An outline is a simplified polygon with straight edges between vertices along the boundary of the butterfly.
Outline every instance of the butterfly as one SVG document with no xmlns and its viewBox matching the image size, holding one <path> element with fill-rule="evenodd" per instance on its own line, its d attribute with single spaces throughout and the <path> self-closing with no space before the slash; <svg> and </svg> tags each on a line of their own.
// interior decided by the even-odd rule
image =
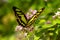
<svg viewBox="0 0 60 40">
<path fill-rule="evenodd" d="M 24 27 L 28 27 L 32 25 L 38 17 L 43 11 L 45 8 L 44 6 L 41 10 L 40 10 L 36 12 L 37 13 L 33 15 L 31 19 L 30 17 L 29 21 L 26 16 L 22 10 L 16 7 L 13 7 L 13 10 L 15 14 L 18 24 Z"/>
</svg>

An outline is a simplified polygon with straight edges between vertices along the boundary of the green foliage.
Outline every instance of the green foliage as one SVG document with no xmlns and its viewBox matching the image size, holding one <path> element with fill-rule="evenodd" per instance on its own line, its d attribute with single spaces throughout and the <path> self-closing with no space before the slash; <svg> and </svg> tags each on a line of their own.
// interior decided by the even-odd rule
<svg viewBox="0 0 60 40">
<path fill-rule="evenodd" d="M 40 8 L 45 7 L 45 9 L 44 12 L 38 17 L 34 24 L 33 24 L 34 25 L 34 29 L 36 29 L 34 30 L 34 33 L 31 33 L 29 34 L 30 36 L 28 36 L 30 38 L 30 40 L 41 40 L 42 39 L 42 40 L 60 40 L 60 35 L 59 34 L 60 34 L 60 18 L 58 18 L 56 17 L 56 19 L 53 19 L 52 16 L 54 16 L 57 11 L 58 11 L 58 8 L 60 8 L 60 0 L 47 0 L 47 1 L 44 1 L 44 0 L 0 0 L 0 35 L 2 36 L 0 37 L 1 40 L 7 40 L 10 39 L 10 40 L 16 40 L 14 39 L 14 31 L 15 31 L 15 27 L 16 27 L 17 23 L 16 23 L 16 20 L 12 8 L 13 6 L 15 6 L 21 9 L 21 10 L 23 10 L 24 13 L 26 13 L 28 11 L 28 9 L 32 8 L 33 9 L 39 10 Z M 47 23 L 47 21 L 49 22 L 50 21 L 50 23 Z M 31 39 L 31 38 L 34 38 L 34 39 Z M 11 36 L 13 34 L 13 36 Z M 31 35 L 33 35 L 31 36 Z M 4 36 L 6 36 L 4 37 Z M 60 10 L 59 10 L 60 11 Z M 8 37 L 8 38 L 7 38 Z"/>
</svg>

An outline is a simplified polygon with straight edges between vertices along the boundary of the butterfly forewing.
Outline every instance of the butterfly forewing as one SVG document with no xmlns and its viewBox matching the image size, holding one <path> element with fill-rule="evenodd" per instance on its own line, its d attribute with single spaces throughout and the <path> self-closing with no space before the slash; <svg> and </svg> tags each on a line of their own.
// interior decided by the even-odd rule
<svg viewBox="0 0 60 40">
<path fill-rule="evenodd" d="M 15 7 L 13 7 L 13 9 L 15 13 L 15 15 L 17 19 L 18 24 L 23 26 L 24 28 L 27 23 L 26 17 L 24 13 L 19 9 Z"/>
<path fill-rule="evenodd" d="M 43 11 L 45 8 L 40 9 L 42 10 L 36 11 L 38 12 L 34 15 L 33 16 L 28 22 L 27 25 L 28 26 L 32 25 L 37 18 Z"/>
</svg>

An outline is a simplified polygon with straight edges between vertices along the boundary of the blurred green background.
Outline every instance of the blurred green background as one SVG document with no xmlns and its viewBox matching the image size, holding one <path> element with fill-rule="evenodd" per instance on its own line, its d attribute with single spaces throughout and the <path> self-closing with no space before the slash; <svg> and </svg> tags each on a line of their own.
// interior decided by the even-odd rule
<svg viewBox="0 0 60 40">
<path fill-rule="evenodd" d="M 36 37 L 40 37 L 41 38 L 42 37 L 43 40 L 60 40 L 59 36 L 60 37 L 60 34 L 59 34 L 60 32 L 59 31 L 60 31 L 60 18 L 57 18 L 53 20 L 52 18 L 53 15 L 55 15 L 55 14 L 57 11 L 60 11 L 60 10 L 57 9 L 60 8 L 60 0 L 0 0 L 0 40 L 15 40 L 14 36 L 15 37 L 14 34 L 15 32 L 14 31 L 17 24 L 15 17 L 12 7 L 15 6 L 21 9 L 21 10 L 23 10 L 24 13 L 26 13 L 28 10 L 29 9 L 32 8 L 33 9 L 39 10 L 40 8 L 45 7 L 45 9 L 44 12 L 41 14 L 41 16 L 38 18 L 38 20 L 36 20 L 36 22 L 34 23 L 34 25 L 37 30 L 36 30 L 36 33 L 35 33 Z M 48 29 L 51 29 L 52 30 L 52 28 L 54 28 L 53 33 L 54 35 L 51 37 L 50 35 L 48 35 L 49 31 Z M 51 24 L 46 24 L 44 22 L 47 22 L 49 20 L 51 21 Z M 43 38 L 43 34 L 42 33 L 44 32 L 44 33 L 47 33 L 45 35 L 47 35 L 48 36 Z M 37 38 L 33 40 L 39 40 Z M 55 32 L 57 32 L 56 34 Z M 50 39 L 48 37 L 50 37 Z M 40 22 L 40 23 L 39 23 Z M 36 27 L 37 26 L 37 27 Z M 38 30 L 39 29 L 39 30 Z M 41 36 L 42 35 L 42 36 Z M 45 39 L 46 38 L 46 39 Z M 48 39 L 47 39 L 48 38 Z"/>
</svg>

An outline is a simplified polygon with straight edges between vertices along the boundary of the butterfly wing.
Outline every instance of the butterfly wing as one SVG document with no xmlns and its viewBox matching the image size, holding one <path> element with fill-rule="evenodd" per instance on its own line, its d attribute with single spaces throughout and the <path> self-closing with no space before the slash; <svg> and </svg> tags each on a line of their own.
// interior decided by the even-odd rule
<svg viewBox="0 0 60 40">
<path fill-rule="evenodd" d="M 46 7 L 42 8 L 41 10 L 37 11 L 38 12 L 34 15 L 33 16 L 28 22 L 26 26 L 28 26 L 32 25 L 37 18 L 43 11 L 45 8 Z"/>
<path fill-rule="evenodd" d="M 13 7 L 14 13 L 15 11 L 15 16 L 17 17 L 17 21 L 19 24 L 20 25 L 24 26 L 22 27 L 27 27 L 33 24 L 34 22 L 37 18 L 43 11 L 45 8 L 40 9 L 42 10 L 37 11 L 37 13 L 33 15 L 33 16 L 28 22 L 26 16 L 19 8 Z M 25 20 L 25 21 L 24 22 L 24 20 Z"/>
<path fill-rule="evenodd" d="M 27 23 L 27 19 L 25 15 L 19 8 L 13 7 L 14 12 L 17 19 L 18 24 L 24 27 L 25 27 L 25 26 Z"/>
</svg>

